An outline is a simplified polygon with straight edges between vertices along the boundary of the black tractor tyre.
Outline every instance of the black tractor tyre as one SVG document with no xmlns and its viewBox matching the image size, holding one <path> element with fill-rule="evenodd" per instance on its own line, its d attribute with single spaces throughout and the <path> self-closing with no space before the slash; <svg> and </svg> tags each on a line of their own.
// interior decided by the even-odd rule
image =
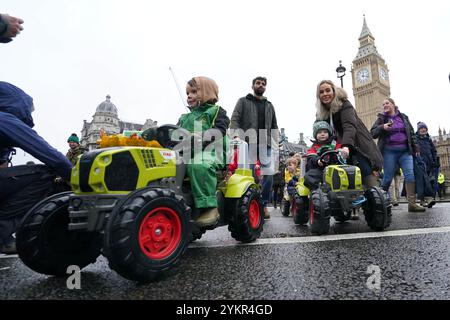
<svg viewBox="0 0 450 320">
<path fill-rule="evenodd" d="M 281 208 L 281 212 L 283 216 L 288 217 L 290 214 L 290 205 L 291 207 L 290 201 L 286 200 L 283 196 Z"/>
<path fill-rule="evenodd" d="M 297 193 L 294 195 L 295 207 L 295 211 L 293 214 L 294 223 L 299 225 L 303 225 L 308 223 L 309 219 L 309 201 L 308 197 L 304 196 L 303 197 L 299 195 Z"/>
<path fill-rule="evenodd" d="M 327 193 L 320 189 L 316 189 L 311 194 L 310 201 L 310 217 L 311 231 L 319 235 L 325 234 L 329 232 L 330 226 L 330 217 L 329 198 Z"/>
<path fill-rule="evenodd" d="M 229 214 L 228 229 L 231 233 L 231 236 L 236 240 L 245 243 L 252 242 L 259 238 L 263 229 L 264 221 L 264 213 L 261 202 L 261 196 L 259 190 L 254 187 L 250 187 L 240 199 L 227 199 L 226 204 L 226 212 Z"/>
<path fill-rule="evenodd" d="M 69 212 L 68 212 L 70 192 L 63 192 L 47 198 L 35 205 L 26 215 L 22 220 L 20 225 L 16 233 L 16 243 L 18 254 L 23 263 L 31 269 L 42 274 L 58 276 L 67 276 L 67 268 L 72 265 L 76 265 L 81 269 L 94 262 L 100 254 L 102 244 L 101 235 L 97 232 L 88 232 L 72 231 L 68 230 L 69 218 Z"/>
<path fill-rule="evenodd" d="M 109 263 L 110 268 L 126 279 L 146 283 L 154 281 L 162 276 L 179 263 L 187 248 L 191 237 L 190 218 L 191 210 L 185 203 L 183 197 L 175 194 L 172 190 L 157 188 L 146 188 L 132 192 L 112 211 L 105 230 L 104 251 Z"/>
<path fill-rule="evenodd" d="M 389 227 L 391 223 L 391 218 L 392 216 L 390 199 L 388 193 L 382 189 L 378 187 L 372 187 L 366 190 L 365 195 L 367 200 L 363 207 L 365 218 L 368 225 L 372 230 L 377 231 L 382 231 Z"/>
<path fill-rule="evenodd" d="M 197 240 L 201 239 L 201 238 L 206 231 L 206 229 L 202 228 L 197 228 L 197 229 L 192 231 L 190 241 L 191 243 L 196 241 Z"/>
</svg>

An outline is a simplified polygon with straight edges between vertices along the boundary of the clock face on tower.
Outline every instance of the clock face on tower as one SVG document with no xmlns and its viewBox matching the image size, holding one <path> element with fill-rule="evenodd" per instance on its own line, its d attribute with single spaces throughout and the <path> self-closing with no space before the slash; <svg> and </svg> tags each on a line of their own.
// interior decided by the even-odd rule
<svg viewBox="0 0 450 320">
<path fill-rule="evenodd" d="M 384 68 L 380 67 L 379 71 L 380 77 L 380 79 L 384 81 L 388 81 L 388 77 L 387 72 Z"/>
<path fill-rule="evenodd" d="M 370 74 L 368 69 L 366 68 L 361 68 L 357 73 L 356 78 L 359 84 L 363 84 L 369 81 L 370 79 Z"/>
</svg>

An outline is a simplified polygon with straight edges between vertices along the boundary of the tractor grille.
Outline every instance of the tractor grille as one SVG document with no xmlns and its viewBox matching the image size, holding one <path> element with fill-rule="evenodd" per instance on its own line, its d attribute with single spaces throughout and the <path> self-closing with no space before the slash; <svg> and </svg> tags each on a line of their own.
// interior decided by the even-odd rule
<svg viewBox="0 0 450 320">
<path fill-rule="evenodd" d="M 355 171 L 354 168 L 351 170 L 346 170 L 348 178 L 349 184 L 349 190 L 354 190 L 356 187 L 355 183 L 356 181 L 356 169 Z"/>
<path fill-rule="evenodd" d="M 151 168 L 156 167 L 156 162 L 154 157 L 153 150 L 144 150 L 144 149 L 140 151 L 143 157 L 144 163 L 144 164 L 147 169 Z"/>
<path fill-rule="evenodd" d="M 334 170 L 333 172 L 332 179 L 332 184 L 333 190 L 337 190 L 341 188 L 341 179 L 339 175 L 339 171 L 338 170 Z"/>
<path fill-rule="evenodd" d="M 356 187 L 356 167 L 352 166 L 341 166 L 340 169 L 345 171 L 347 177 L 348 183 L 348 190 L 354 190 Z M 332 179 L 332 184 L 333 190 L 337 190 L 342 188 L 341 183 L 341 178 L 338 170 L 334 170 L 333 172 Z"/>
<path fill-rule="evenodd" d="M 127 152 L 122 152 L 113 154 L 111 164 L 106 167 L 105 174 L 105 183 L 109 191 L 134 191 L 137 185 L 139 174 L 139 170 L 130 152 L 126 151 Z"/>
</svg>

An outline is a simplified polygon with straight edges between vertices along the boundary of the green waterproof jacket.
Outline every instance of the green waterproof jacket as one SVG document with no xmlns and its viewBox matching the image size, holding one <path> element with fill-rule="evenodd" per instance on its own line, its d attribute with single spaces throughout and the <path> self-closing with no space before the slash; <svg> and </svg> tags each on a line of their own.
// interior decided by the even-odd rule
<svg viewBox="0 0 450 320">
<path fill-rule="evenodd" d="M 223 149 L 226 154 L 228 147 L 228 143 L 227 130 L 230 124 L 230 120 L 227 115 L 226 111 L 220 106 L 206 103 L 198 107 L 192 109 L 190 113 L 182 115 L 179 120 L 178 123 L 179 126 L 193 133 L 197 130 L 201 129 L 202 133 L 210 129 L 216 129 L 220 131 L 223 142 Z M 204 141 L 202 146 L 206 147 L 207 145 L 212 143 L 216 139 L 212 139 L 212 141 Z"/>
<path fill-rule="evenodd" d="M 179 120 L 178 125 L 187 130 L 193 133 L 196 128 L 194 128 L 196 122 L 201 124 L 201 130 L 204 131 L 213 128 L 219 129 L 224 136 L 229 125 L 230 121 L 224 109 L 217 105 L 207 104 L 191 109 L 193 110 L 190 113 L 182 115 Z"/>
</svg>

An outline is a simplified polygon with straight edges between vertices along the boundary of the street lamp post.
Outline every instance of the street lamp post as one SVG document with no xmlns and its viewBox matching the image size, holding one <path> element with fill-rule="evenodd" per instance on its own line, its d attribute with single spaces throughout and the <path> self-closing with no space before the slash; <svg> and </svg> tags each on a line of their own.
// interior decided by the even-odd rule
<svg viewBox="0 0 450 320">
<path fill-rule="evenodd" d="M 343 88 L 343 78 L 345 75 L 346 68 L 343 65 L 342 67 L 342 62 L 340 59 L 339 64 L 339 65 L 336 69 L 338 79 L 339 78 L 340 78 L 341 84 L 341 88 Z"/>
</svg>

